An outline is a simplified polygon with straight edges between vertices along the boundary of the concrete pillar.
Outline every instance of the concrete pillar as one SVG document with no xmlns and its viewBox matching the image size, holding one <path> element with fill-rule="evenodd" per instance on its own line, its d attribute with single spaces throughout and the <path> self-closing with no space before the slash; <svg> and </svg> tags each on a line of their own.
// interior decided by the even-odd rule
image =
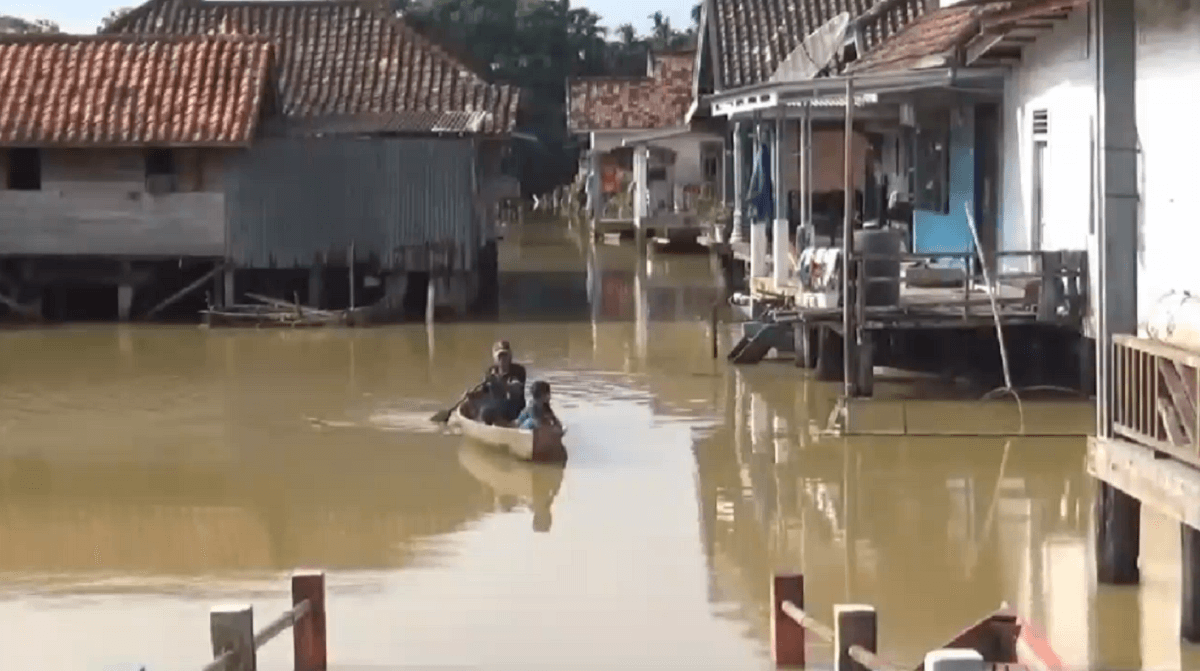
<svg viewBox="0 0 1200 671">
<path fill-rule="evenodd" d="M 924 660 L 924 668 L 928 671 L 984 671 L 985 665 L 982 655 L 975 649 L 941 649 L 927 653 Z"/>
<path fill-rule="evenodd" d="M 803 114 L 799 130 L 800 137 L 799 142 L 800 155 L 799 164 L 800 218 L 801 222 L 797 232 L 797 250 L 802 250 L 813 243 L 812 225 L 810 208 L 811 194 L 811 111 L 810 106 L 806 103 L 803 109 Z"/>
<path fill-rule="evenodd" d="M 775 213 L 772 256 L 773 260 L 772 275 L 776 288 L 785 285 L 790 275 L 790 245 L 788 233 L 787 206 L 788 171 L 784 167 L 790 159 L 791 154 L 787 136 L 786 120 L 784 116 L 784 107 L 780 105 L 777 114 L 773 158 L 773 178 Z"/>
<path fill-rule="evenodd" d="M 594 221 L 599 220 L 602 215 L 603 196 L 602 191 L 602 175 L 601 154 L 596 148 L 593 134 L 592 148 L 588 154 L 588 173 L 586 185 L 587 197 L 590 218 Z"/>
<path fill-rule="evenodd" d="M 118 319 L 123 322 L 129 321 L 134 293 L 134 288 L 131 284 L 123 283 L 118 286 L 117 293 L 117 303 Z"/>
<path fill-rule="evenodd" d="M 1137 40 L 1136 14 L 1134 0 L 1098 0 L 1096 4 L 1097 77 L 1098 159 L 1099 192 L 1102 196 L 1097 218 L 1099 298 L 1097 351 L 1098 435 L 1111 436 L 1112 353 L 1111 335 L 1137 333 L 1137 224 L 1138 204 L 1135 60 Z"/>
<path fill-rule="evenodd" d="M 228 266 L 223 273 L 223 288 L 224 298 L 223 302 L 226 307 L 236 304 L 235 283 L 235 270 L 232 266 Z"/>
<path fill-rule="evenodd" d="M 634 182 L 633 209 L 634 225 L 638 232 L 642 232 L 643 220 L 648 214 L 647 209 L 648 189 L 647 185 L 649 164 L 648 157 L 649 152 L 646 146 L 635 146 L 633 154 Z"/>
<path fill-rule="evenodd" d="M 742 140 L 742 125 L 740 121 L 733 124 L 732 156 L 733 166 L 733 205 L 732 228 L 730 243 L 739 243 L 743 241 L 743 206 L 745 198 L 744 163 L 744 150 Z"/>
</svg>

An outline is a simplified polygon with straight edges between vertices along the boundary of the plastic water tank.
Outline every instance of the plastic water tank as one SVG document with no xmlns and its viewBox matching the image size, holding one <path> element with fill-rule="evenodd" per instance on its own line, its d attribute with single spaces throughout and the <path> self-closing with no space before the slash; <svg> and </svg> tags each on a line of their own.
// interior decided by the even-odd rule
<svg viewBox="0 0 1200 671">
<path fill-rule="evenodd" d="M 854 234 L 854 247 L 856 254 L 875 254 L 891 256 L 895 259 L 869 259 L 864 264 L 865 278 L 889 278 L 897 281 L 891 282 L 882 282 L 874 281 L 865 285 L 865 302 L 867 306 L 889 307 L 898 305 L 900 300 L 900 285 L 901 265 L 899 257 L 902 247 L 902 231 L 889 228 L 881 229 L 873 228 L 856 230 Z"/>
</svg>

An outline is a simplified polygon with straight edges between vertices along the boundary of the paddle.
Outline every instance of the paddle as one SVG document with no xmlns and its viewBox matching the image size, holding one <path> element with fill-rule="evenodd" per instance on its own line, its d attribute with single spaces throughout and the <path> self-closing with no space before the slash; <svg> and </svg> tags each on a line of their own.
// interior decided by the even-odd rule
<svg viewBox="0 0 1200 671">
<path fill-rule="evenodd" d="M 433 423 L 446 423 L 454 411 L 474 393 L 480 390 L 484 386 L 482 383 L 474 388 L 464 393 L 460 399 L 451 407 L 435 414 L 430 418 Z"/>
</svg>

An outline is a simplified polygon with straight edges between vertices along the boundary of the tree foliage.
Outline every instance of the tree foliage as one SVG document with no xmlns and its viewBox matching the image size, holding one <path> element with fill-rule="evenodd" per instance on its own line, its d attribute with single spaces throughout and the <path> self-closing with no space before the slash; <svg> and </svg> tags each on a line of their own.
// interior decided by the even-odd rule
<svg viewBox="0 0 1200 671">
<path fill-rule="evenodd" d="M 573 7 L 570 0 L 436 0 L 418 5 L 410 0 L 393 0 L 393 7 L 418 26 L 434 34 L 445 44 L 460 45 L 469 59 L 495 79 L 520 86 L 525 92 L 528 116 L 523 130 L 541 139 L 541 149 L 524 147 L 522 182 L 527 193 L 542 193 L 571 180 L 575 172 L 576 150 L 566 131 L 566 83 L 568 78 L 606 75 L 629 76 L 645 75 L 649 50 L 680 50 L 695 45 L 700 5 L 692 11 L 692 26 L 677 31 L 661 11 L 649 16 L 654 25 L 649 35 L 642 36 L 628 23 L 610 33 L 596 14 L 583 7 Z"/>
<path fill-rule="evenodd" d="M 0 34 L 53 34 L 62 32 L 57 23 L 43 19 L 29 20 L 14 16 L 0 15 Z"/>
<path fill-rule="evenodd" d="M 112 10 L 101 22 L 101 23 L 97 29 L 98 34 L 102 33 L 113 25 L 114 23 L 134 9 L 133 7 L 125 7 Z"/>
</svg>

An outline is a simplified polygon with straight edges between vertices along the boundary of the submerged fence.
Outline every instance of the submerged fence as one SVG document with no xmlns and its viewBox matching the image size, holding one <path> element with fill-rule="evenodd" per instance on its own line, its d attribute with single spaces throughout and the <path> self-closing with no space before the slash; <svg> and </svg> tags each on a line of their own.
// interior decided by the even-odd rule
<svg viewBox="0 0 1200 671">
<path fill-rule="evenodd" d="M 255 671 L 257 650 L 289 628 L 293 629 L 295 671 L 325 671 L 327 662 L 326 646 L 325 595 L 325 577 L 323 572 L 298 572 L 293 574 L 291 581 L 293 607 L 276 618 L 258 632 L 254 632 L 253 611 L 250 605 L 213 608 L 210 617 L 211 636 L 214 659 L 202 671 Z"/>
<path fill-rule="evenodd" d="M 834 606 L 834 626 L 830 627 L 814 618 L 804 610 L 804 580 L 802 574 L 774 575 L 771 593 L 772 606 L 771 623 L 772 654 L 776 668 L 806 666 L 807 635 L 811 634 L 822 642 L 834 646 L 834 671 L 901 671 L 901 667 L 881 658 L 877 653 L 877 614 L 874 606 L 857 604 L 839 604 Z M 998 644 L 993 637 L 996 631 L 986 626 L 991 617 L 960 633 L 947 647 L 927 653 L 916 671 L 1015 671 L 1025 668 L 1016 649 L 1015 632 L 1013 642 Z M 1037 668 L 1046 671 L 1060 667 L 1054 654 L 1049 650 Z M 989 650 L 990 660 L 985 661 L 983 650 Z M 1012 619 L 1015 625 L 1015 617 L 1007 616 L 1003 619 Z"/>
</svg>

